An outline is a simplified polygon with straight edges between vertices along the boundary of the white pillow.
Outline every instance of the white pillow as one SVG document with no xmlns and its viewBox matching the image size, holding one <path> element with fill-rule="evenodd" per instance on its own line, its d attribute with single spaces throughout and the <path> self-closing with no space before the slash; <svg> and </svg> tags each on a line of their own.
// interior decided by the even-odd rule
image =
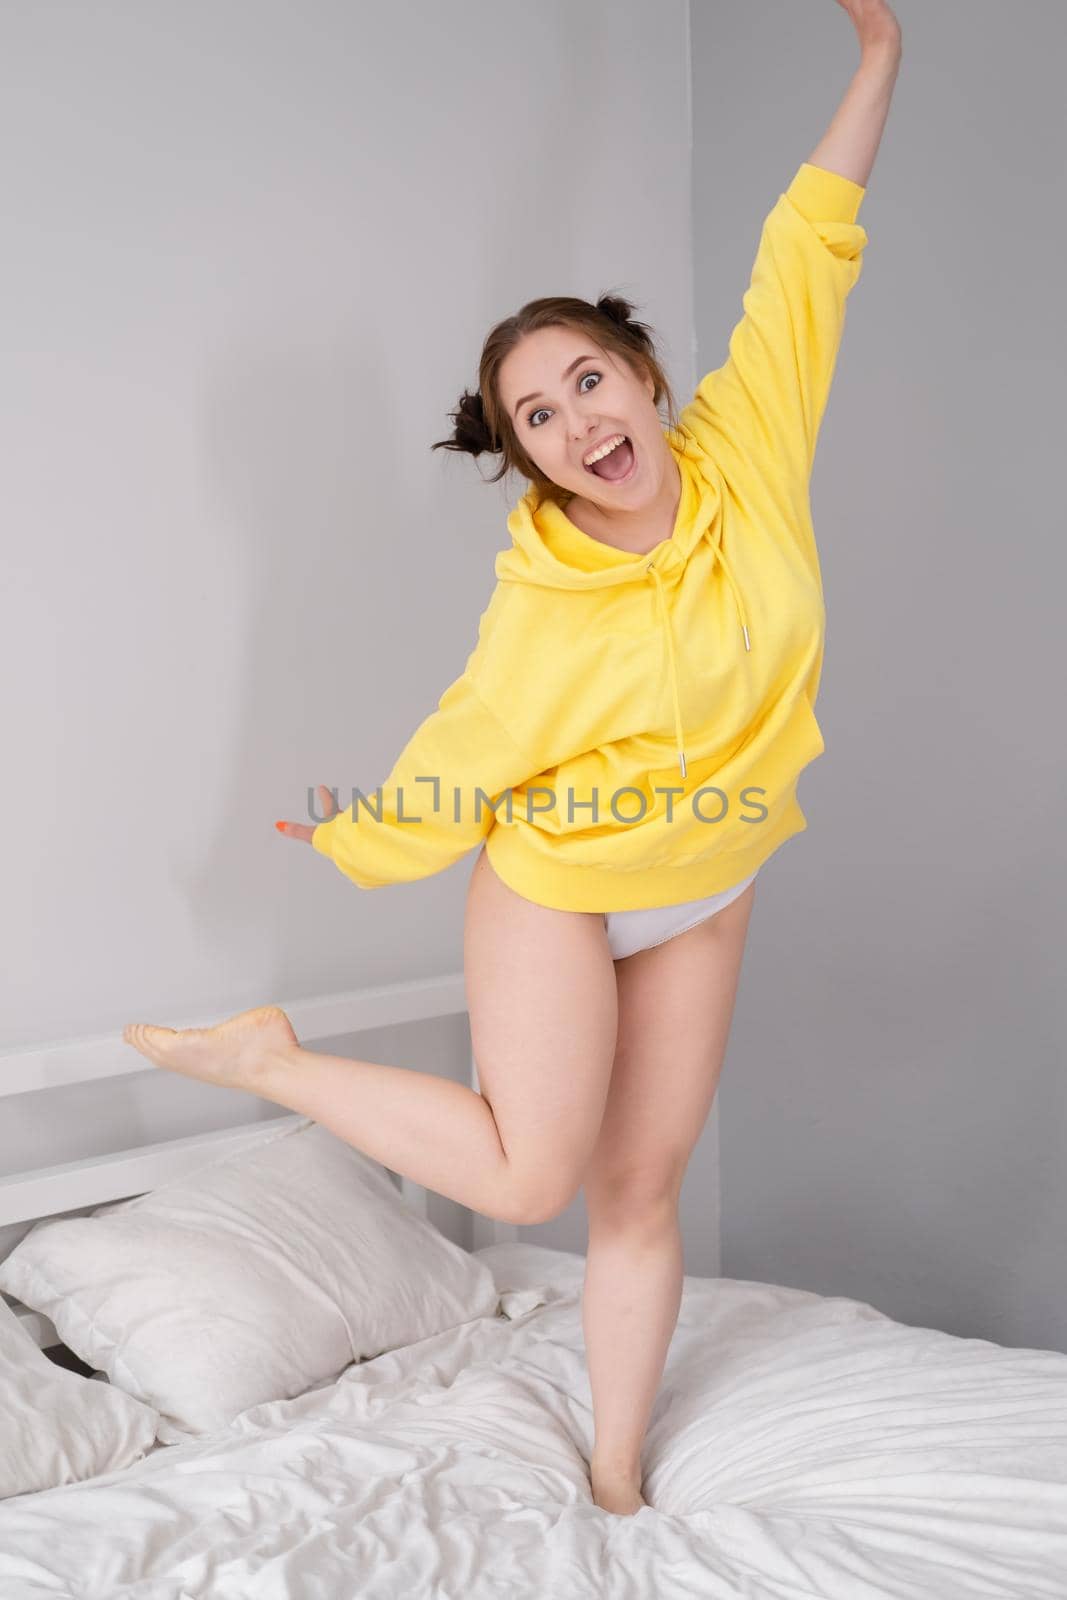
<svg viewBox="0 0 1067 1600">
<path fill-rule="evenodd" d="M 166 1444 L 215 1432 L 253 1404 L 294 1397 L 336 1378 L 347 1365 L 497 1312 L 499 1299 L 490 1268 L 447 1239 L 407 1205 L 383 1167 L 308 1118 L 302 1123 L 134 1199 L 99 1207 L 88 1217 L 39 1220 L 0 1265 L 0 1288 L 50 1317 L 65 1344 L 117 1387 L 160 1412 L 156 1436 Z"/>
<path fill-rule="evenodd" d="M 44 1355 L 6 1301 L 0 1299 L 0 1499 L 73 1483 L 128 1466 L 146 1453 L 155 1443 L 157 1417 L 155 1411 L 126 1394 L 56 1365 Z"/>
</svg>

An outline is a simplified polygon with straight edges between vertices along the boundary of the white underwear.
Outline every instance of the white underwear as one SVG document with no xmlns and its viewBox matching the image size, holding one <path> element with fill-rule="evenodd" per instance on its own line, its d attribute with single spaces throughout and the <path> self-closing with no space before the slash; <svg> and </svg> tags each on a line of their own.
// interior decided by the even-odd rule
<svg viewBox="0 0 1067 1600">
<path fill-rule="evenodd" d="M 741 894 L 755 878 L 756 872 L 730 888 L 703 898 L 661 907 L 624 910 L 604 913 L 606 932 L 613 959 L 617 960 L 662 943 L 713 916 Z"/>
</svg>

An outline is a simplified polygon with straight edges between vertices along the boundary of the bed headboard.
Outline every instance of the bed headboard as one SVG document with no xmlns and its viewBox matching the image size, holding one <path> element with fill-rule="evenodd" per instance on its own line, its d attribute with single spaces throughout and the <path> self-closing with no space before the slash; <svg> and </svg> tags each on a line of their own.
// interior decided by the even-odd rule
<svg viewBox="0 0 1067 1600">
<path fill-rule="evenodd" d="M 283 1115 L 38 1169 L 0 1176 L 0 1226 L 37 1220 L 138 1195 L 276 1133 L 281 1126 L 307 1120 L 301 1116 Z M 282 1003 L 301 1042 L 313 1047 L 314 1041 L 396 1024 L 467 1013 L 466 990 L 462 973 Z M 159 1069 L 115 1034 L 0 1052 L 0 1097 Z M 472 1248 L 516 1239 L 517 1227 L 470 1212 Z M 28 1332 L 44 1350 L 61 1343 L 50 1320 L 15 1302 L 12 1308 Z M 424 1187 L 394 1173 L 406 1202 L 426 1216 L 429 1200 Z M 169 1020 L 166 1025 L 178 1027 L 209 1026 L 218 1017 Z M 469 1086 L 479 1091 L 477 1066 L 471 1049 L 469 1061 Z"/>
</svg>

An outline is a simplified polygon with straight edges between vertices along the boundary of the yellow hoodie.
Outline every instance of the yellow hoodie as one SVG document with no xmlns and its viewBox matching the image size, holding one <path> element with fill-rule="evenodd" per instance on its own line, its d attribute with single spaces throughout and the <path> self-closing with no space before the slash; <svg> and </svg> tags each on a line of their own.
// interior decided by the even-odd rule
<svg viewBox="0 0 1067 1600">
<path fill-rule="evenodd" d="M 353 790 L 353 804 L 313 830 L 312 845 L 362 889 L 426 877 L 446 868 L 483 840 L 498 875 L 522 896 L 553 908 L 593 912 L 653 907 L 711 895 L 746 878 L 807 822 L 796 798 L 797 776 L 826 748 L 813 710 L 823 663 L 825 611 L 809 502 L 809 480 L 844 323 L 846 298 L 860 276 L 867 234 L 856 221 L 865 187 L 805 162 L 765 219 L 750 283 L 724 366 L 705 375 L 666 441 L 680 468 L 681 496 L 672 534 L 644 555 L 621 551 L 582 532 L 558 505 L 526 492 L 507 519 L 513 545 L 495 556 L 495 584 L 465 668 L 414 733 L 377 791 Z"/>
</svg>

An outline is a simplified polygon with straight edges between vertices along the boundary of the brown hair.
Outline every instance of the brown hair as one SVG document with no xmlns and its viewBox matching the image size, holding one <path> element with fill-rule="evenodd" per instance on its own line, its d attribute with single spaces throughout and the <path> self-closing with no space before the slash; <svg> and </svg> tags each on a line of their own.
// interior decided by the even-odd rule
<svg viewBox="0 0 1067 1600">
<path fill-rule="evenodd" d="M 605 293 L 594 304 L 571 296 L 545 297 L 528 302 L 516 314 L 496 324 L 485 340 L 479 366 L 479 389 L 472 395 L 465 391 L 452 415 L 455 425 L 452 437 L 430 446 L 464 452 L 476 457 L 486 451 L 501 454 L 500 468 L 487 481 L 498 482 L 512 469 L 529 479 L 538 501 L 570 494 L 545 477 L 521 447 L 509 417 L 499 398 L 499 370 L 506 356 L 526 334 L 550 326 L 568 326 L 589 335 L 600 348 L 624 360 L 639 376 L 650 375 L 655 383 L 654 405 L 666 398 L 670 429 L 678 428 L 674 396 L 658 356 L 651 330 L 643 323 L 632 320 L 634 305 L 619 296 Z"/>
</svg>

